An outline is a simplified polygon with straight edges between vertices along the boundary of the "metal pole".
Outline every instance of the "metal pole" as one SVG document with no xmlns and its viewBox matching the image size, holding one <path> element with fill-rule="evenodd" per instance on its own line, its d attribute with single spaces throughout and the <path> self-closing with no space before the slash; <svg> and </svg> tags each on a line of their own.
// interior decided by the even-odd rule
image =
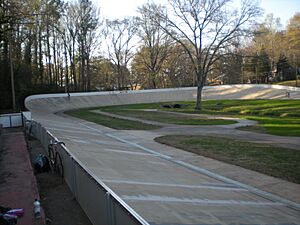
<svg viewBox="0 0 300 225">
<path fill-rule="evenodd" d="M 11 117 L 13 116 L 9 115 L 10 124 L 10 128 L 12 128 L 12 118 Z"/>
<path fill-rule="evenodd" d="M 106 204 L 107 208 L 106 206 L 107 210 L 107 218 L 108 222 L 107 220 L 107 225 L 112 225 L 112 213 L 111 200 L 111 196 L 109 192 L 106 192 L 106 202 L 107 200 Z"/>
<path fill-rule="evenodd" d="M 76 176 L 77 176 L 76 170 L 76 166 L 75 162 L 76 163 L 73 157 L 71 155 L 69 156 L 71 159 L 71 165 L 72 169 L 71 174 L 71 185 L 74 199 L 77 199 L 77 180 Z"/>
<path fill-rule="evenodd" d="M 22 112 L 21 115 L 22 127 L 24 127 L 24 117 Z"/>
</svg>

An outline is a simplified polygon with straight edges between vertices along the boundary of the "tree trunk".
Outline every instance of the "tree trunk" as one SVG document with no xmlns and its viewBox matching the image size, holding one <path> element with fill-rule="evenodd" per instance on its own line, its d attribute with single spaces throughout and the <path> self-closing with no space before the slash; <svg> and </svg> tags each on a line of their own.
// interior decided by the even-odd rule
<svg viewBox="0 0 300 225">
<path fill-rule="evenodd" d="M 49 78 L 48 78 L 51 85 L 53 84 L 52 75 L 51 62 L 51 58 L 50 43 L 50 37 L 49 24 L 47 24 L 46 33 L 46 38 L 47 52 L 48 66 L 47 64 L 48 74 Z"/>
<path fill-rule="evenodd" d="M 196 105 L 195 109 L 197 110 L 201 110 L 202 108 L 202 91 L 203 87 L 199 86 L 197 88 L 197 96 Z"/>
<path fill-rule="evenodd" d="M 85 91 L 85 52 L 84 43 L 85 42 L 81 41 L 81 55 L 80 53 L 81 57 L 81 80 L 80 84 L 82 92 L 83 91 Z"/>
<path fill-rule="evenodd" d="M 17 24 L 16 32 L 15 36 L 10 38 L 14 38 L 15 39 L 14 44 L 15 45 L 14 50 L 15 59 L 17 59 L 18 63 L 22 64 L 21 63 L 22 55 L 22 37 L 23 39 L 22 35 L 22 31 L 19 24 L 18 26 Z"/>
<path fill-rule="evenodd" d="M 31 53 L 32 47 L 32 31 L 31 29 L 29 30 L 28 41 L 25 46 L 24 60 L 26 65 L 29 67 L 31 67 L 32 55 L 32 51 Z"/>
<path fill-rule="evenodd" d="M 157 88 L 156 83 L 156 79 L 154 78 L 156 78 L 154 73 L 152 71 L 150 75 L 151 77 L 151 82 L 152 84 L 151 85 L 153 89 L 156 89 Z"/>
<path fill-rule="evenodd" d="M 202 74 L 197 74 L 197 94 L 196 103 L 195 110 L 201 110 L 202 108 L 202 92 L 204 83 L 203 80 Z M 199 71 L 198 73 L 200 73 Z"/>
<path fill-rule="evenodd" d="M 44 73 L 43 62 L 43 56 L 42 41 L 42 34 L 41 27 L 39 27 L 38 37 L 39 47 L 39 74 L 40 84 L 43 84 L 44 80 L 43 73 Z"/>
<path fill-rule="evenodd" d="M 91 91 L 91 83 L 90 68 L 90 63 L 89 56 L 87 56 L 87 60 L 86 64 L 87 72 L 86 70 L 87 74 L 87 91 Z"/>
<path fill-rule="evenodd" d="M 34 47 L 33 64 L 33 69 L 32 73 L 33 71 L 34 80 L 34 84 L 36 84 L 38 79 L 38 30 L 37 25 L 36 25 L 34 33 Z M 38 24 L 38 22 L 35 23 Z"/>
<path fill-rule="evenodd" d="M 65 88 L 66 88 L 65 90 L 68 94 L 69 92 L 69 72 L 68 63 L 67 48 L 67 44 L 65 40 L 64 41 L 64 51 L 65 67 Z"/>
<path fill-rule="evenodd" d="M 118 86 L 118 90 L 121 90 L 121 84 L 122 86 L 121 81 L 121 75 L 122 77 L 121 71 L 121 67 L 119 63 L 118 62 L 117 69 L 117 78 Z"/>
<path fill-rule="evenodd" d="M 52 42 L 53 58 L 53 71 L 55 87 L 56 92 L 58 91 L 59 77 L 57 61 L 57 50 L 56 46 L 57 38 L 54 31 L 54 27 L 52 30 L 52 36 L 53 42 Z"/>
<path fill-rule="evenodd" d="M 14 113 L 16 109 L 16 105 L 15 90 L 15 85 L 14 72 L 12 58 L 12 44 L 10 43 L 9 47 L 9 51 L 10 67 L 11 83 L 12 99 L 12 106 Z"/>
<path fill-rule="evenodd" d="M 72 58 L 71 65 L 72 71 L 72 75 L 74 83 L 74 91 L 77 91 L 78 85 L 76 74 L 75 56 L 75 39 L 73 36 L 72 47 Z"/>
</svg>

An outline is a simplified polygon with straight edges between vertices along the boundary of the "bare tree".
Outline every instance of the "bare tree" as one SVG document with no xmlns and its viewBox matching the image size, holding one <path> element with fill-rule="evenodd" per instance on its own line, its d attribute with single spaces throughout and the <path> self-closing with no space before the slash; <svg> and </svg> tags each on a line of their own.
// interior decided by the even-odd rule
<svg viewBox="0 0 300 225">
<path fill-rule="evenodd" d="M 61 24 L 62 22 L 62 24 L 61 28 L 60 28 L 63 40 L 64 40 L 65 50 L 68 56 L 68 59 L 64 60 L 66 61 L 66 65 L 68 65 L 67 61 L 68 62 L 70 63 L 70 69 L 69 74 L 66 74 L 66 91 L 68 92 L 70 91 L 70 87 L 69 83 L 73 83 L 73 91 L 77 91 L 78 89 L 78 82 L 76 70 L 76 39 L 78 35 L 78 28 L 76 24 L 78 20 L 79 15 L 77 12 L 76 3 L 72 3 L 67 6 L 66 11 L 62 18 Z"/>
<path fill-rule="evenodd" d="M 77 2 L 73 2 L 67 5 L 65 12 L 56 27 L 59 34 L 58 40 L 61 42 L 55 40 L 55 43 L 57 43 L 58 49 L 63 54 L 64 60 L 61 59 L 60 62 L 64 61 L 65 65 L 65 71 L 60 70 L 60 81 L 62 87 L 65 83 L 65 91 L 69 93 L 71 83 L 74 87 L 73 90 L 78 90 L 87 91 L 91 90 L 91 76 L 90 65 L 91 55 L 94 49 L 95 48 L 99 47 L 98 42 L 98 29 L 101 24 L 99 17 L 99 9 L 92 4 L 90 0 L 78 0 Z M 79 69 L 77 72 L 76 66 L 78 64 Z M 61 68 L 64 63 L 60 63 Z M 68 68 L 70 63 L 70 71 Z M 53 54 L 53 55 L 55 59 L 55 54 Z"/>
<path fill-rule="evenodd" d="M 80 79 L 81 89 L 84 91 L 90 90 L 90 59 L 91 57 L 90 52 L 96 36 L 95 32 L 96 32 L 99 25 L 99 10 L 94 6 L 90 0 L 79 0 L 78 4 L 76 5 L 77 11 L 79 15 L 77 22 L 76 20 L 76 25 L 78 28 L 78 33 L 77 40 L 79 48 L 80 67 L 81 81 Z"/>
<path fill-rule="evenodd" d="M 221 57 L 228 52 L 228 50 L 233 48 L 233 41 L 239 36 L 247 35 L 251 24 L 255 23 L 254 19 L 261 14 L 261 10 L 258 6 L 258 2 L 251 0 L 242 0 L 239 8 L 234 8 L 231 0 L 168 0 L 170 6 L 162 10 L 160 6 L 153 5 L 149 12 L 152 21 L 159 25 L 165 32 L 177 42 L 181 44 L 191 59 L 194 73 L 197 79 L 197 94 L 196 109 L 200 110 L 202 106 L 201 102 L 202 98 L 202 90 L 206 80 L 207 76 L 212 69 L 212 65 Z"/>
<path fill-rule="evenodd" d="M 151 4 L 147 3 L 138 9 L 140 15 L 138 18 L 139 31 L 138 34 L 142 40 L 142 44 L 141 49 L 139 52 L 140 63 L 142 63 L 146 70 L 149 75 L 149 87 L 153 88 L 157 88 L 157 81 L 159 74 L 162 74 L 162 68 L 165 61 L 170 51 L 170 46 L 173 40 L 164 32 L 160 25 L 151 21 L 151 15 L 148 14 L 151 8 Z M 161 20 L 159 24 L 164 23 Z"/>
<path fill-rule="evenodd" d="M 134 56 L 133 52 L 134 44 L 133 40 L 136 34 L 137 30 L 136 24 L 135 22 L 135 18 L 127 18 L 120 20 L 106 21 L 106 30 L 104 31 L 106 43 L 108 48 L 108 52 L 109 58 L 115 65 L 116 70 L 117 74 L 117 81 L 118 89 L 124 88 L 127 84 L 126 77 L 126 73 L 128 73 L 128 69 L 127 67 L 129 62 L 132 58 Z"/>
</svg>

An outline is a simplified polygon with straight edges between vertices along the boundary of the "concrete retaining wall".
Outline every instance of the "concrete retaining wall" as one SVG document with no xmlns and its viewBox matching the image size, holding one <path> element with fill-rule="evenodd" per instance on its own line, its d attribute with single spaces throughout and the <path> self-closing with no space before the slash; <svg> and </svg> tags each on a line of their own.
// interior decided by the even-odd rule
<svg viewBox="0 0 300 225">
<path fill-rule="evenodd" d="M 110 105 L 118 105 L 140 103 L 147 103 L 160 102 L 177 101 L 196 100 L 196 87 L 191 87 L 189 88 L 158 89 L 152 90 L 128 91 L 100 92 L 78 93 L 71 93 L 70 99 L 66 93 L 60 94 L 53 94 L 35 95 L 27 97 L 25 101 L 26 107 L 34 113 L 50 113 L 78 108 L 91 107 Z M 203 100 L 212 99 L 287 99 L 287 93 L 289 93 L 291 99 L 300 99 L 300 88 L 275 85 L 221 85 L 223 86 L 204 87 L 203 94 Z"/>
</svg>

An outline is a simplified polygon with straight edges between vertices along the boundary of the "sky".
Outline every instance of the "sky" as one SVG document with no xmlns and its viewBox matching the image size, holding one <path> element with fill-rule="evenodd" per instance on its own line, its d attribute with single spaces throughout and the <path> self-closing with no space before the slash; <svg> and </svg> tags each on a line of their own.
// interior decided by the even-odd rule
<svg viewBox="0 0 300 225">
<path fill-rule="evenodd" d="M 265 15 L 271 13 L 273 13 L 275 18 L 279 17 L 281 20 L 281 24 L 284 26 L 286 26 L 288 22 L 288 21 L 296 12 L 300 12 L 300 0 L 262 0 L 260 6 L 261 7 L 265 10 Z"/>
<path fill-rule="evenodd" d="M 147 0 L 92 0 L 97 6 L 101 8 L 101 13 L 104 18 L 113 19 L 121 19 L 127 16 L 132 16 L 136 15 L 136 11 L 137 7 L 147 2 Z M 279 17 L 281 19 L 281 23 L 284 27 L 287 25 L 288 21 L 296 12 L 300 12 L 300 0 L 262 0 L 260 5 L 265 11 L 265 15 L 261 18 L 264 18 L 266 14 L 273 13 L 275 18 Z M 162 3 L 162 4 L 166 2 L 166 0 L 154 0 L 155 3 Z"/>
</svg>

